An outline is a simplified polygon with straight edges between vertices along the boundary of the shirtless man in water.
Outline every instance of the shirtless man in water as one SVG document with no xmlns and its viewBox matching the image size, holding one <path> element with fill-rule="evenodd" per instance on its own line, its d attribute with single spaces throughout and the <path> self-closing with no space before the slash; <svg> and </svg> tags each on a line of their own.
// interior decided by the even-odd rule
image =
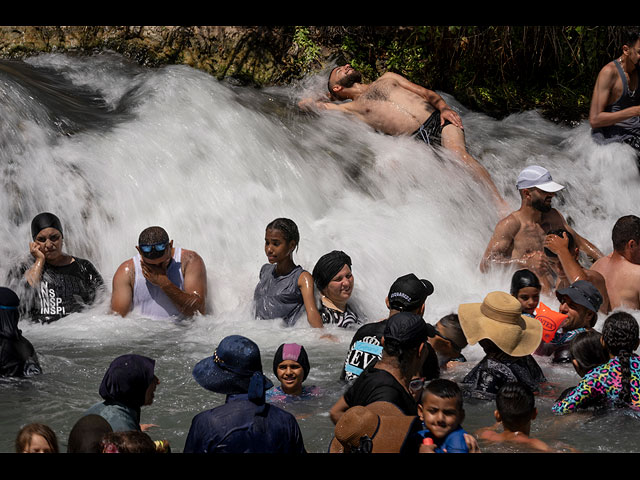
<svg viewBox="0 0 640 480">
<path fill-rule="evenodd" d="M 612 231 L 613 252 L 595 262 L 591 269 L 602 274 L 605 279 L 609 296 L 610 306 L 612 310 L 619 307 L 640 310 L 640 218 L 634 215 L 627 215 L 618 219 Z"/>
<path fill-rule="evenodd" d="M 352 114 L 376 130 L 392 136 L 410 135 L 432 146 L 441 146 L 458 154 L 474 178 L 479 180 L 489 189 L 499 209 L 507 211 L 508 207 L 486 169 L 468 153 L 466 148 L 462 122 L 458 114 L 435 92 L 413 83 L 400 75 L 390 72 L 385 73 L 373 82 L 368 84 L 362 83 L 362 74 L 347 64 L 333 69 L 329 76 L 328 86 L 330 99 L 339 101 L 352 100 L 344 103 L 318 102 L 308 99 L 299 102 L 301 108 L 312 106 L 323 109 L 340 111 Z"/>
<path fill-rule="evenodd" d="M 529 166 L 522 171 L 518 177 L 517 186 L 521 196 L 521 208 L 512 213 L 498 223 L 490 240 L 480 265 L 481 272 L 487 272 L 492 264 L 515 265 L 518 269 L 526 268 L 534 272 L 538 277 L 545 292 L 550 292 L 555 286 L 553 269 L 544 251 L 544 244 L 547 232 L 563 229 L 570 233 L 579 249 L 595 260 L 601 257 L 602 253 L 593 245 L 574 231 L 559 212 L 550 205 L 557 192 L 565 187 L 553 181 L 548 171 L 541 166 Z"/>
</svg>

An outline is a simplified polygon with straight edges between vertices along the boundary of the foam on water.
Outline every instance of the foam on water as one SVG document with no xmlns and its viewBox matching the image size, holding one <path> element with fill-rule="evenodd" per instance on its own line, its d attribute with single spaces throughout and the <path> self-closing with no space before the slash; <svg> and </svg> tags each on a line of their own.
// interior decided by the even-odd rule
<svg viewBox="0 0 640 480">
<path fill-rule="evenodd" d="M 337 379 L 352 332 L 332 330 L 339 341 L 327 342 L 302 319 L 293 329 L 252 319 L 252 296 L 260 267 L 266 261 L 263 251 L 264 226 L 276 216 L 294 218 L 302 234 L 295 260 L 310 271 L 320 255 L 337 248 L 351 255 L 356 283 L 353 299 L 371 321 L 386 316 L 384 298 L 393 279 L 410 271 L 430 279 L 436 286 L 425 317 L 430 323 L 455 310 L 460 302 L 479 302 L 489 291 L 507 289 L 510 272 L 479 273 L 478 264 L 498 218 L 487 191 L 465 173 L 459 161 L 445 152 L 437 153 L 408 138 L 387 137 L 337 113 L 314 115 L 299 111 L 295 103 L 309 88 L 323 88 L 323 76 L 311 77 L 299 85 L 261 90 L 229 85 L 183 65 L 145 70 L 111 54 L 86 58 L 44 55 L 0 68 L 0 167 L 2 171 L 0 197 L 0 274 L 4 275 L 28 253 L 30 219 L 41 210 L 58 213 L 65 229 L 65 250 L 93 261 L 109 285 L 117 266 L 132 255 L 139 231 L 152 224 L 163 225 L 177 244 L 198 252 L 208 266 L 209 314 L 179 323 L 109 315 L 107 297 L 91 309 L 46 326 L 23 322 L 20 327 L 40 352 L 46 372 L 42 377 L 27 381 L 8 380 L 0 385 L 0 449 L 7 452 L 19 427 L 37 417 L 56 427 L 63 440 L 80 413 L 98 399 L 97 388 L 108 363 L 120 353 L 135 352 L 155 357 L 161 382 L 154 404 L 143 411 L 143 423 L 158 423 L 154 438 L 169 438 L 180 452 L 192 415 L 215 404 L 216 398 L 196 385 L 189 375 L 194 362 L 211 353 L 214 345 L 225 336 L 237 332 L 258 341 L 267 373 L 271 374 L 271 358 L 280 342 L 297 341 L 309 350 L 313 368 L 309 380 L 323 387 L 327 395 L 308 406 L 298 406 L 306 442 L 310 451 L 325 451 L 332 429 L 326 413 L 341 392 Z M 594 146 L 586 122 L 572 129 L 551 123 L 532 110 L 499 121 L 465 109 L 452 98 L 443 94 L 462 114 L 469 150 L 489 171 L 512 208 L 520 206 L 514 179 L 526 164 L 547 166 L 555 180 L 567 186 L 555 203 L 579 232 L 608 254 L 611 228 L 620 215 L 636 212 L 640 180 L 632 150 L 624 145 Z M 563 386 L 578 381 L 574 373 L 540 361 Z M 487 425 L 493 408 L 476 407 L 476 427 Z M 482 356 L 478 346 L 470 346 L 464 371 Z M 545 303 L 556 306 L 554 298 L 544 298 Z"/>
</svg>

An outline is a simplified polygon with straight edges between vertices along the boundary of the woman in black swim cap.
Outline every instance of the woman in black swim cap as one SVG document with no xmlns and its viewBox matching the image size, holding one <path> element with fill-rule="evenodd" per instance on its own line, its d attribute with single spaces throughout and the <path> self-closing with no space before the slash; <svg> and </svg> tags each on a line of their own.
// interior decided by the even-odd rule
<svg viewBox="0 0 640 480">
<path fill-rule="evenodd" d="M 539 304 L 541 285 L 537 276 L 531 271 L 527 269 L 523 269 L 515 272 L 512 278 L 510 291 L 511 295 L 518 299 L 522 306 L 522 313 L 531 316 L 535 316 L 535 311 Z"/>
<path fill-rule="evenodd" d="M 29 246 L 31 255 L 34 259 L 33 264 L 24 266 L 23 276 L 31 290 L 25 299 L 25 303 L 32 319 L 45 323 L 57 320 L 71 313 L 78 312 L 95 301 L 97 292 L 104 284 L 103 279 L 92 263 L 87 260 L 67 254 L 63 250 L 63 231 L 60 219 L 52 213 L 44 212 L 35 216 L 31 223 L 32 241 Z"/>
</svg>

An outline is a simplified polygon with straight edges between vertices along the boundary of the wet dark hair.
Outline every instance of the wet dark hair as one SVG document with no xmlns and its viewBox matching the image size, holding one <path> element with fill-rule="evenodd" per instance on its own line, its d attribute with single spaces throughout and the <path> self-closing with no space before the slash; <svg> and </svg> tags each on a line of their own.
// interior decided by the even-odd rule
<svg viewBox="0 0 640 480">
<path fill-rule="evenodd" d="M 457 314 L 453 313 L 440 318 L 437 323 L 441 325 L 444 329 L 448 340 L 454 343 L 456 348 L 460 350 L 467 346 L 468 342 L 460 324 L 459 317 Z"/>
<path fill-rule="evenodd" d="M 609 358 L 607 351 L 603 346 L 601 342 L 601 334 L 593 329 L 578 333 L 571 341 L 569 347 L 570 354 L 572 360 L 576 360 L 582 376 L 592 369 L 607 362 Z"/>
<path fill-rule="evenodd" d="M 535 408 L 535 398 L 533 392 L 524 384 L 520 382 L 507 382 L 498 391 L 496 397 L 496 407 L 500 415 L 505 430 L 515 431 L 520 426 L 529 421 Z"/>
<path fill-rule="evenodd" d="M 547 235 L 556 235 L 560 237 L 566 236 L 568 239 L 568 250 L 573 253 L 576 247 L 574 238 L 572 234 L 565 229 L 557 229 L 547 232 Z M 545 247 L 544 250 L 545 253 L 548 257 L 555 258 L 558 256 Z"/>
<path fill-rule="evenodd" d="M 384 340 L 383 351 L 389 356 L 397 359 L 399 369 L 402 371 L 405 376 L 411 377 L 415 372 L 411 371 L 413 357 L 417 356 L 419 345 L 408 347 L 404 346 L 397 340 L 390 338 L 385 338 Z"/>
<path fill-rule="evenodd" d="M 637 41 L 640 40 L 640 31 L 636 29 L 625 29 L 622 33 L 622 39 L 623 45 L 626 45 L 630 47 L 634 46 Z"/>
<path fill-rule="evenodd" d="M 608 317 L 605 321 L 603 326 L 602 335 L 605 346 L 610 354 L 618 358 L 621 368 L 621 385 L 617 405 L 620 406 L 625 406 L 629 404 L 631 400 L 630 383 L 631 372 L 630 371 L 630 358 L 634 350 L 638 347 L 639 329 L 638 323 L 634 316 L 625 312 L 616 312 Z"/>
<path fill-rule="evenodd" d="M 521 269 L 514 273 L 511 280 L 510 294 L 516 298 L 520 289 L 528 287 L 532 287 L 540 289 L 541 285 L 539 280 L 537 276 L 531 271 L 527 269 Z"/>
<path fill-rule="evenodd" d="M 166 231 L 162 227 L 156 226 L 152 226 L 143 230 L 140 234 L 138 240 L 138 245 L 151 245 L 161 243 L 165 243 L 169 242 L 169 237 Z"/>
<path fill-rule="evenodd" d="M 336 69 L 340 67 L 339 66 L 335 66 L 337 67 L 332 68 L 328 76 L 327 83 L 327 87 L 330 97 L 334 99 L 338 99 L 337 98 L 333 92 L 332 89 L 333 84 L 332 84 L 331 80 L 331 76 Z"/>
<path fill-rule="evenodd" d="M 421 399 L 421 403 L 423 402 L 426 394 L 429 393 L 440 398 L 456 398 L 456 406 L 459 410 L 463 410 L 463 402 L 462 391 L 457 383 L 448 379 L 440 378 L 431 381 L 424 388 Z"/>
<path fill-rule="evenodd" d="M 296 242 L 296 250 L 298 249 L 300 236 L 299 233 L 298 228 L 294 221 L 287 218 L 277 218 L 271 222 L 266 226 L 266 230 L 277 230 L 281 231 L 287 243 L 294 241 Z"/>
<path fill-rule="evenodd" d="M 614 250 L 618 252 L 623 252 L 626 245 L 630 240 L 634 240 L 640 243 L 640 218 L 634 215 L 628 215 L 619 218 L 616 222 L 612 230 L 612 242 Z"/>
</svg>

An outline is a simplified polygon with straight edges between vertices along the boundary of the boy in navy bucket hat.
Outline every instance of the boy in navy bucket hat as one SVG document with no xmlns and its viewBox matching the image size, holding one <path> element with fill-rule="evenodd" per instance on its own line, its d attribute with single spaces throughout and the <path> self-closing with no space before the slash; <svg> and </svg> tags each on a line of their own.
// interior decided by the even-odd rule
<svg viewBox="0 0 640 480">
<path fill-rule="evenodd" d="M 263 373 L 259 347 L 248 338 L 238 335 L 224 337 L 212 355 L 195 364 L 192 374 L 197 383 L 209 391 L 226 395 L 226 399 L 224 404 L 196 415 L 193 419 L 185 444 L 184 453 L 304 453 L 305 449 L 298 423 L 293 415 L 275 406 L 265 402 L 265 392 L 274 385 Z"/>
</svg>

